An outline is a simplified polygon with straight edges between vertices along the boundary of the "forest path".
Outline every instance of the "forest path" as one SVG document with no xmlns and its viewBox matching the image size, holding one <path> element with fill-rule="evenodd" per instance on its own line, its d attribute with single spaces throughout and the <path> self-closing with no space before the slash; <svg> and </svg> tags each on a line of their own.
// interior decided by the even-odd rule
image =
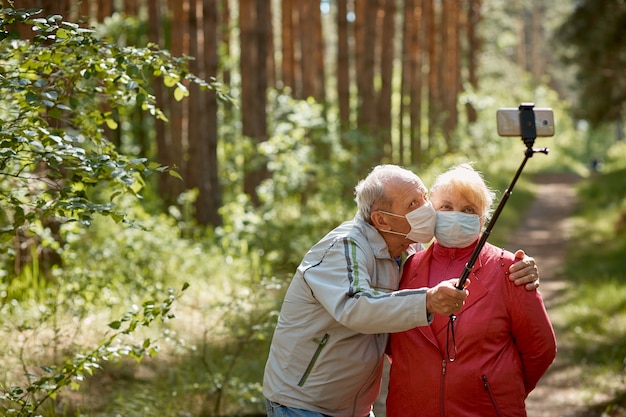
<svg viewBox="0 0 626 417">
<path fill-rule="evenodd" d="M 526 400 L 528 417 L 579 417 L 588 416 L 586 400 L 579 390 L 579 370 L 567 363 L 566 353 L 568 349 L 560 335 L 564 330 L 556 315 L 550 312 L 566 301 L 564 294 L 567 284 L 567 278 L 564 274 L 564 265 L 572 224 L 570 217 L 576 205 L 575 183 L 580 179 L 576 175 L 549 174 L 534 176 L 533 181 L 538 187 L 536 197 L 519 229 L 511 238 L 506 248 L 513 251 L 518 248 L 523 248 L 529 256 L 534 257 L 539 268 L 541 279 L 540 290 L 557 336 L 558 352 L 555 361 Z"/>
<path fill-rule="evenodd" d="M 569 365 L 564 354 L 569 348 L 560 343 L 560 335 L 564 327 L 550 314 L 552 309 L 567 301 L 564 295 L 567 282 L 563 269 L 569 236 L 571 231 L 571 215 L 576 205 L 575 185 L 579 180 L 579 176 L 564 174 L 545 174 L 535 176 L 532 181 L 537 185 L 536 197 L 518 231 L 512 236 L 506 248 L 512 252 L 521 247 L 530 256 L 534 257 L 539 268 L 541 279 L 540 289 L 548 312 L 552 319 L 556 334 L 559 352 L 554 362 L 526 401 L 528 417 L 587 417 L 596 416 L 588 408 L 589 398 L 584 397 L 579 390 L 579 370 Z M 376 417 L 385 417 L 384 403 L 387 381 L 385 374 L 383 390 L 374 407 Z M 603 400 L 594 397 L 593 402 Z"/>
</svg>

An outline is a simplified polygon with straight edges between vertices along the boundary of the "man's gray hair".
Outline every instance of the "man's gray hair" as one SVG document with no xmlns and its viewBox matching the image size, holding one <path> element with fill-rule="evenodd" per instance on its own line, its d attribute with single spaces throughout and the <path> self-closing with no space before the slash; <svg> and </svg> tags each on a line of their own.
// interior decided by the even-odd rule
<svg viewBox="0 0 626 417">
<path fill-rule="evenodd" d="M 386 193 L 386 187 L 388 183 L 398 181 L 412 184 L 416 184 L 427 194 L 427 189 L 418 176 L 411 171 L 397 165 L 385 164 L 374 167 L 368 176 L 360 181 L 355 188 L 355 200 L 357 204 L 358 214 L 366 223 L 371 223 L 371 216 L 375 203 L 382 209 L 390 209 L 393 203 Z"/>
</svg>

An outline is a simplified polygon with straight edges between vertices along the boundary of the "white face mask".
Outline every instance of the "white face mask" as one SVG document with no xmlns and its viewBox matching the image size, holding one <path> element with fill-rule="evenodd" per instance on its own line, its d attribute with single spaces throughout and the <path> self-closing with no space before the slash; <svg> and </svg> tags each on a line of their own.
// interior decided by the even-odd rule
<svg viewBox="0 0 626 417">
<path fill-rule="evenodd" d="M 381 232 L 385 232 L 402 236 L 414 242 L 427 243 L 433 238 L 435 229 L 436 219 L 437 221 L 436 212 L 429 200 L 428 202 L 403 216 L 381 210 L 378 210 L 386 214 L 398 217 L 405 217 L 412 229 L 406 234 L 389 230 L 380 230 Z"/>
<path fill-rule="evenodd" d="M 477 239 L 480 233 L 480 216 L 474 214 L 470 214 L 457 211 L 438 211 L 435 232 L 435 237 L 442 246 L 453 248 L 463 248 L 468 246 Z"/>
</svg>

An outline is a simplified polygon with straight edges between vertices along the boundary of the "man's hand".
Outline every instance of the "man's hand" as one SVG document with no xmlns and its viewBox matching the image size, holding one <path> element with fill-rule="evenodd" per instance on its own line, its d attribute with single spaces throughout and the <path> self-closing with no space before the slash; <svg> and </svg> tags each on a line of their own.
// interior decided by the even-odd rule
<svg viewBox="0 0 626 417">
<path fill-rule="evenodd" d="M 428 313 L 436 313 L 448 316 L 460 310 L 469 293 L 467 289 L 459 290 L 455 288 L 458 279 L 443 281 L 436 286 L 427 290 L 426 297 L 426 307 Z M 466 283 L 466 288 L 469 284 L 469 279 Z"/>
<path fill-rule="evenodd" d="M 515 283 L 515 285 L 521 285 L 526 284 L 525 289 L 529 291 L 536 290 L 539 286 L 539 273 L 534 258 L 526 256 L 522 249 L 516 251 L 515 255 L 516 261 L 509 269 L 509 279 Z"/>
</svg>

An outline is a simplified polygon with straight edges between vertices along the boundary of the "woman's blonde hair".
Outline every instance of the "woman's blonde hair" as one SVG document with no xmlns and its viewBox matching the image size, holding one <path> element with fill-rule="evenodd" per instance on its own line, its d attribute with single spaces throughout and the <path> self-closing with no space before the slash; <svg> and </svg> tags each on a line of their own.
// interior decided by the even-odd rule
<svg viewBox="0 0 626 417">
<path fill-rule="evenodd" d="M 443 191 L 452 190 L 459 193 L 472 204 L 478 208 L 479 214 L 487 219 L 491 214 L 491 207 L 495 198 L 495 192 L 488 187 L 481 173 L 476 171 L 469 163 L 466 163 L 453 167 L 437 177 L 434 184 L 431 188 L 431 196 L 438 191 Z"/>
</svg>

